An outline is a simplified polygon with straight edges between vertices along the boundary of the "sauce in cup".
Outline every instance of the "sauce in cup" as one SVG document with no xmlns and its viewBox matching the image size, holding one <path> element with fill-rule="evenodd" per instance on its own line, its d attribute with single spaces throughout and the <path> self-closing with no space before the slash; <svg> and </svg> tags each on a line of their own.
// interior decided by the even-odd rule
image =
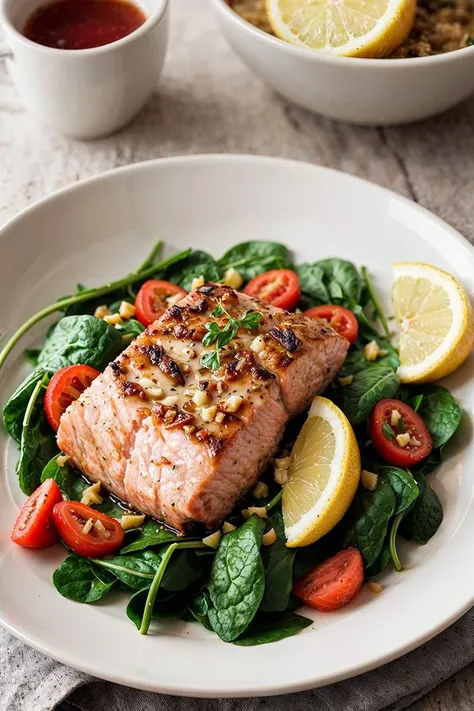
<svg viewBox="0 0 474 711">
<path fill-rule="evenodd" d="M 118 40 L 132 33 L 145 22 L 147 18 L 143 10 L 127 0 L 55 0 L 54 2 L 38 8 L 27 21 L 23 32 L 24 36 L 36 43 L 57 49 L 78 50 L 102 46 Z"/>
</svg>

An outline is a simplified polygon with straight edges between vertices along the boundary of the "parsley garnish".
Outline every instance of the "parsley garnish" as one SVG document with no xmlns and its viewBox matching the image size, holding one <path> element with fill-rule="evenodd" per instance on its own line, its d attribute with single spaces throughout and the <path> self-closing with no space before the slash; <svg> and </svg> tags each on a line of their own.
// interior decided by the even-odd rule
<svg viewBox="0 0 474 711">
<path fill-rule="evenodd" d="M 389 440 L 392 440 L 396 438 L 395 432 L 389 423 L 385 422 L 382 427 L 382 430 L 385 438 Z"/>
<path fill-rule="evenodd" d="M 215 349 L 205 354 L 201 358 L 201 365 L 211 370 L 217 370 L 220 366 L 220 349 L 229 343 L 235 336 L 240 328 L 251 330 L 257 328 L 263 316 L 260 312 L 245 312 L 241 319 L 236 319 L 229 314 L 220 301 L 219 304 L 212 312 L 210 316 L 217 317 L 225 315 L 229 321 L 221 328 L 217 322 L 209 322 L 205 324 L 207 332 L 204 337 L 202 342 L 204 346 L 209 346 L 215 343 L 216 345 Z"/>
</svg>

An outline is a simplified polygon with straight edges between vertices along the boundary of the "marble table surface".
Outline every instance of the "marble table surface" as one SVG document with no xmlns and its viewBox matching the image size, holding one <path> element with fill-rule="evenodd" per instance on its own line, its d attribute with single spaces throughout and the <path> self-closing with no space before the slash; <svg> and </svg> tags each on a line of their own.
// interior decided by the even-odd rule
<svg viewBox="0 0 474 711">
<path fill-rule="evenodd" d="M 328 166 L 366 178 L 410 197 L 446 220 L 474 242 L 474 97 L 448 113 L 426 122 L 399 128 L 363 128 L 335 123 L 287 104 L 268 89 L 233 55 L 220 35 L 207 0 L 172 0 L 172 29 L 168 58 L 159 90 L 137 120 L 122 132 L 109 138 L 89 143 L 69 141 L 51 133 L 24 112 L 4 67 L 0 65 L 0 224 L 34 201 L 58 188 L 117 166 L 166 155 L 225 152 L 283 156 Z M 474 707 L 474 667 L 468 667 L 413 706 L 411 711 L 471 711 Z"/>
</svg>

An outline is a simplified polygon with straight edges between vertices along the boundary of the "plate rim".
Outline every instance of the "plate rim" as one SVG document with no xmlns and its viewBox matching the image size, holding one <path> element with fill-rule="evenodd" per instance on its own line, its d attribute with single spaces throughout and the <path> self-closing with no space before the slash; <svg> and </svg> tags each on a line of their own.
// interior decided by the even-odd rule
<svg viewBox="0 0 474 711">
<path fill-rule="evenodd" d="M 244 154 L 220 154 L 210 153 L 152 159 L 114 168 L 63 187 L 37 200 L 9 219 L 0 226 L 0 240 L 5 238 L 9 230 L 30 214 L 40 209 L 49 202 L 53 202 L 63 195 L 79 191 L 95 183 L 104 182 L 117 175 L 138 172 L 158 166 L 193 163 L 261 163 L 302 168 L 310 172 L 336 174 L 346 181 L 365 184 L 385 195 L 403 203 L 412 210 L 423 215 L 450 235 L 470 257 L 474 259 L 474 246 L 459 232 L 447 222 L 413 200 L 369 180 L 324 166 L 286 158 Z M 244 690 L 230 687 L 225 691 L 193 686 L 188 682 L 185 688 L 172 683 L 167 684 L 147 682 L 122 675 L 120 679 L 112 673 L 100 672 L 100 678 L 126 686 L 170 695 L 200 698 L 242 698 L 258 696 L 270 696 L 313 689 L 371 671 L 412 651 L 436 636 L 461 617 L 474 603 L 474 588 L 471 597 L 463 605 L 444 617 L 427 631 L 409 642 L 401 642 L 386 653 L 370 659 L 366 663 L 355 662 L 341 672 L 333 672 L 305 682 L 274 684 Z M 13 627 L 0 614 L 0 623 L 9 633 L 40 652 L 60 662 L 97 678 L 97 670 L 83 658 L 75 656 L 76 652 L 62 651 L 59 655 L 49 644 L 35 638 L 31 639 L 21 626 Z"/>
</svg>

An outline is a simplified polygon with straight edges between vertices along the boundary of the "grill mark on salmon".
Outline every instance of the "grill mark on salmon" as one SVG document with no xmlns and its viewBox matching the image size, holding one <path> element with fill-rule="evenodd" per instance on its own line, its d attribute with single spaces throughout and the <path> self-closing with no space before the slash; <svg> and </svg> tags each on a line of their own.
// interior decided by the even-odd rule
<svg viewBox="0 0 474 711">
<path fill-rule="evenodd" d="M 197 521 L 208 528 L 216 526 L 254 484 L 277 447 L 288 419 L 308 406 L 313 396 L 324 389 L 342 365 L 349 343 L 334 331 L 315 320 L 289 313 L 251 298 L 223 285 L 207 284 L 183 298 L 142 334 L 105 370 L 63 415 L 58 433 L 58 444 L 77 468 L 136 509 L 162 520 L 180 532 Z M 231 342 L 220 351 L 221 365 L 215 372 L 200 366 L 201 356 L 215 346 L 203 347 L 202 339 L 206 332 L 206 323 L 214 321 L 222 328 L 227 322 L 227 316 L 211 316 L 219 302 L 234 318 L 241 318 L 244 312 L 257 311 L 263 315 L 258 327 L 250 331 L 241 328 Z M 258 335 L 261 347 L 256 348 L 254 341 Z"/>
</svg>

